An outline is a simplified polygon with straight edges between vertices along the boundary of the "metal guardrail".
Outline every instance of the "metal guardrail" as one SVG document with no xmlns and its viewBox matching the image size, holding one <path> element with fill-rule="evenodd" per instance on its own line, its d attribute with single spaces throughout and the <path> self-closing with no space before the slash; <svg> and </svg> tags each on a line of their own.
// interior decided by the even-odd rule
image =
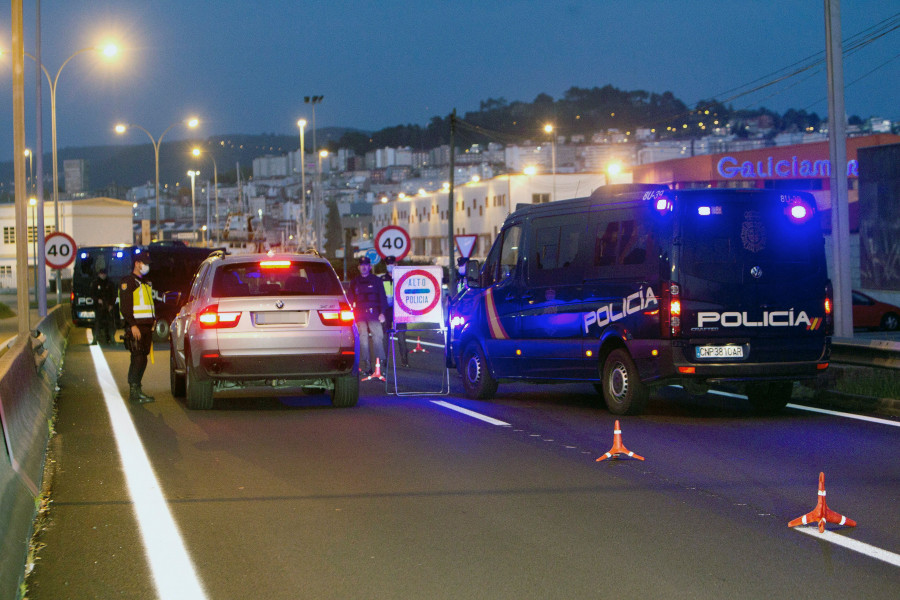
<svg viewBox="0 0 900 600">
<path fill-rule="evenodd" d="M 900 342 L 884 340 L 865 340 L 850 338 L 833 338 L 831 359 L 833 363 L 894 369 L 900 369 Z"/>
</svg>

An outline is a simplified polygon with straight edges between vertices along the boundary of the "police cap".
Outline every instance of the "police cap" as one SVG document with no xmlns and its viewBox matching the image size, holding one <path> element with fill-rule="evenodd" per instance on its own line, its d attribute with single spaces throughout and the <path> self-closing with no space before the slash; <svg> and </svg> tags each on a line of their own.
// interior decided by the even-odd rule
<svg viewBox="0 0 900 600">
<path fill-rule="evenodd" d="M 359 264 L 362 265 L 371 265 L 371 261 L 368 256 L 363 256 L 359 258 Z"/>
</svg>

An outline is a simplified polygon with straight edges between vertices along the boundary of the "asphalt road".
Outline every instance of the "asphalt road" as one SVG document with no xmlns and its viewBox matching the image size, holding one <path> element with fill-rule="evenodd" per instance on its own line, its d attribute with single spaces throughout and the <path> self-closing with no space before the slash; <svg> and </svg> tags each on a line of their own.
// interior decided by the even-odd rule
<svg viewBox="0 0 900 600">
<path fill-rule="evenodd" d="M 333 409 L 325 395 L 228 394 L 210 411 L 190 411 L 168 393 L 168 352 L 160 345 L 144 382 L 156 403 L 126 406 L 191 561 L 179 560 L 179 569 L 192 563 L 207 598 L 616 598 L 897 598 L 900 567 L 887 561 L 900 554 L 900 465 L 896 457 L 900 430 L 889 421 L 870 422 L 792 409 L 779 416 L 756 417 L 743 399 L 711 394 L 695 398 L 671 387 L 653 395 L 645 416 L 621 418 L 623 444 L 647 460 L 595 460 L 612 447 L 615 417 L 604 410 L 592 386 L 501 384 L 496 400 L 478 403 L 464 399 L 458 378 L 451 375 L 450 395 L 387 395 L 383 383 L 363 382 L 360 404 L 352 409 Z M 156 598 L 152 550 L 141 541 L 138 506 L 129 494 L 111 424 L 84 330 L 72 330 L 51 447 L 52 500 L 28 594 L 29 599 Z M 824 537 L 787 528 L 787 522 L 815 508 L 819 472 L 824 471 L 828 506 L 858 522 L 857 528 L 831 526 Z M 408 391 L 438 391 L 440 350 L 427 354 L 414 354 L 401 382 Z M 103 350 L 120 393 L 126 397 L 127 353 L 119 348 Z M 834 544 L 832 538 L 861 542 L 867 554 Z M 435 401 L 471 410 L 476 416 L 461 413 Z M 162 553 L 177 558 L 177 548 L 168 545 Z M 164 529 L 162 517 L 147 530 Z"/>
</svg>

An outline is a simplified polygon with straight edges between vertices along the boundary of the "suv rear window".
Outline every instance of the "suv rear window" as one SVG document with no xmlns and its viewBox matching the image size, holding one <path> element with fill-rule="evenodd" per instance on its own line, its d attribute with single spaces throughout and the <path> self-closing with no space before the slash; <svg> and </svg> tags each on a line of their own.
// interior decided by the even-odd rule
<svg viewBox="0 0 900 600">
<path fill-rule="evenodd" d="M 332 268 L 326 262 L 274 261 L 234 263 L 223 266 L 217 270 L 213 283 L 212 297 L 268 296 L 273 295 L 286 296 L 343 295 L 343 289 Z"/>
</svg>

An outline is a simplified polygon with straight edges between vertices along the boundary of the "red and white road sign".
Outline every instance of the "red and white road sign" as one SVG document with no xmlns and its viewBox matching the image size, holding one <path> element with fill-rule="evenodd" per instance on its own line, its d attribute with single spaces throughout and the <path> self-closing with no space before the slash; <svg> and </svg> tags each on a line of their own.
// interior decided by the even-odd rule
<svg viewBox="0 0 900 600">
<path fill-rule="evenodd" d="M 393 271 L 394 289 L 394 323 L 443 323 L 441 296 L 441 288 L 442 268 L 434 266 L 424 267 L 410 267 L 396 266 Z"/>
<path fill-rule="evenodd" d="M 74 261 L 77 249 L 76 244 L 72 237 L 62 232 L 54 232 L 47 235 L 45 239 L 45 260 L 48 267 L 59 270 L 67 267 Z"/>
<path fill-rule="evenodd" d="M 376 250 L 382 258 L 393 256 L 398 261 L 402 260 L 410 251 L 410 238 L 407 232 L 402 227 L 392 225 L 383 228 L 376 234 L 374 242 Z"/>
<path fill-rule="evenodd" d="M 467 259 L 471 257 L 477 238 L 474 234 L 470 235 L 466 235 L 455 235 L 455 241 L 456 247 L 460 255 Z"/>
</svg>

